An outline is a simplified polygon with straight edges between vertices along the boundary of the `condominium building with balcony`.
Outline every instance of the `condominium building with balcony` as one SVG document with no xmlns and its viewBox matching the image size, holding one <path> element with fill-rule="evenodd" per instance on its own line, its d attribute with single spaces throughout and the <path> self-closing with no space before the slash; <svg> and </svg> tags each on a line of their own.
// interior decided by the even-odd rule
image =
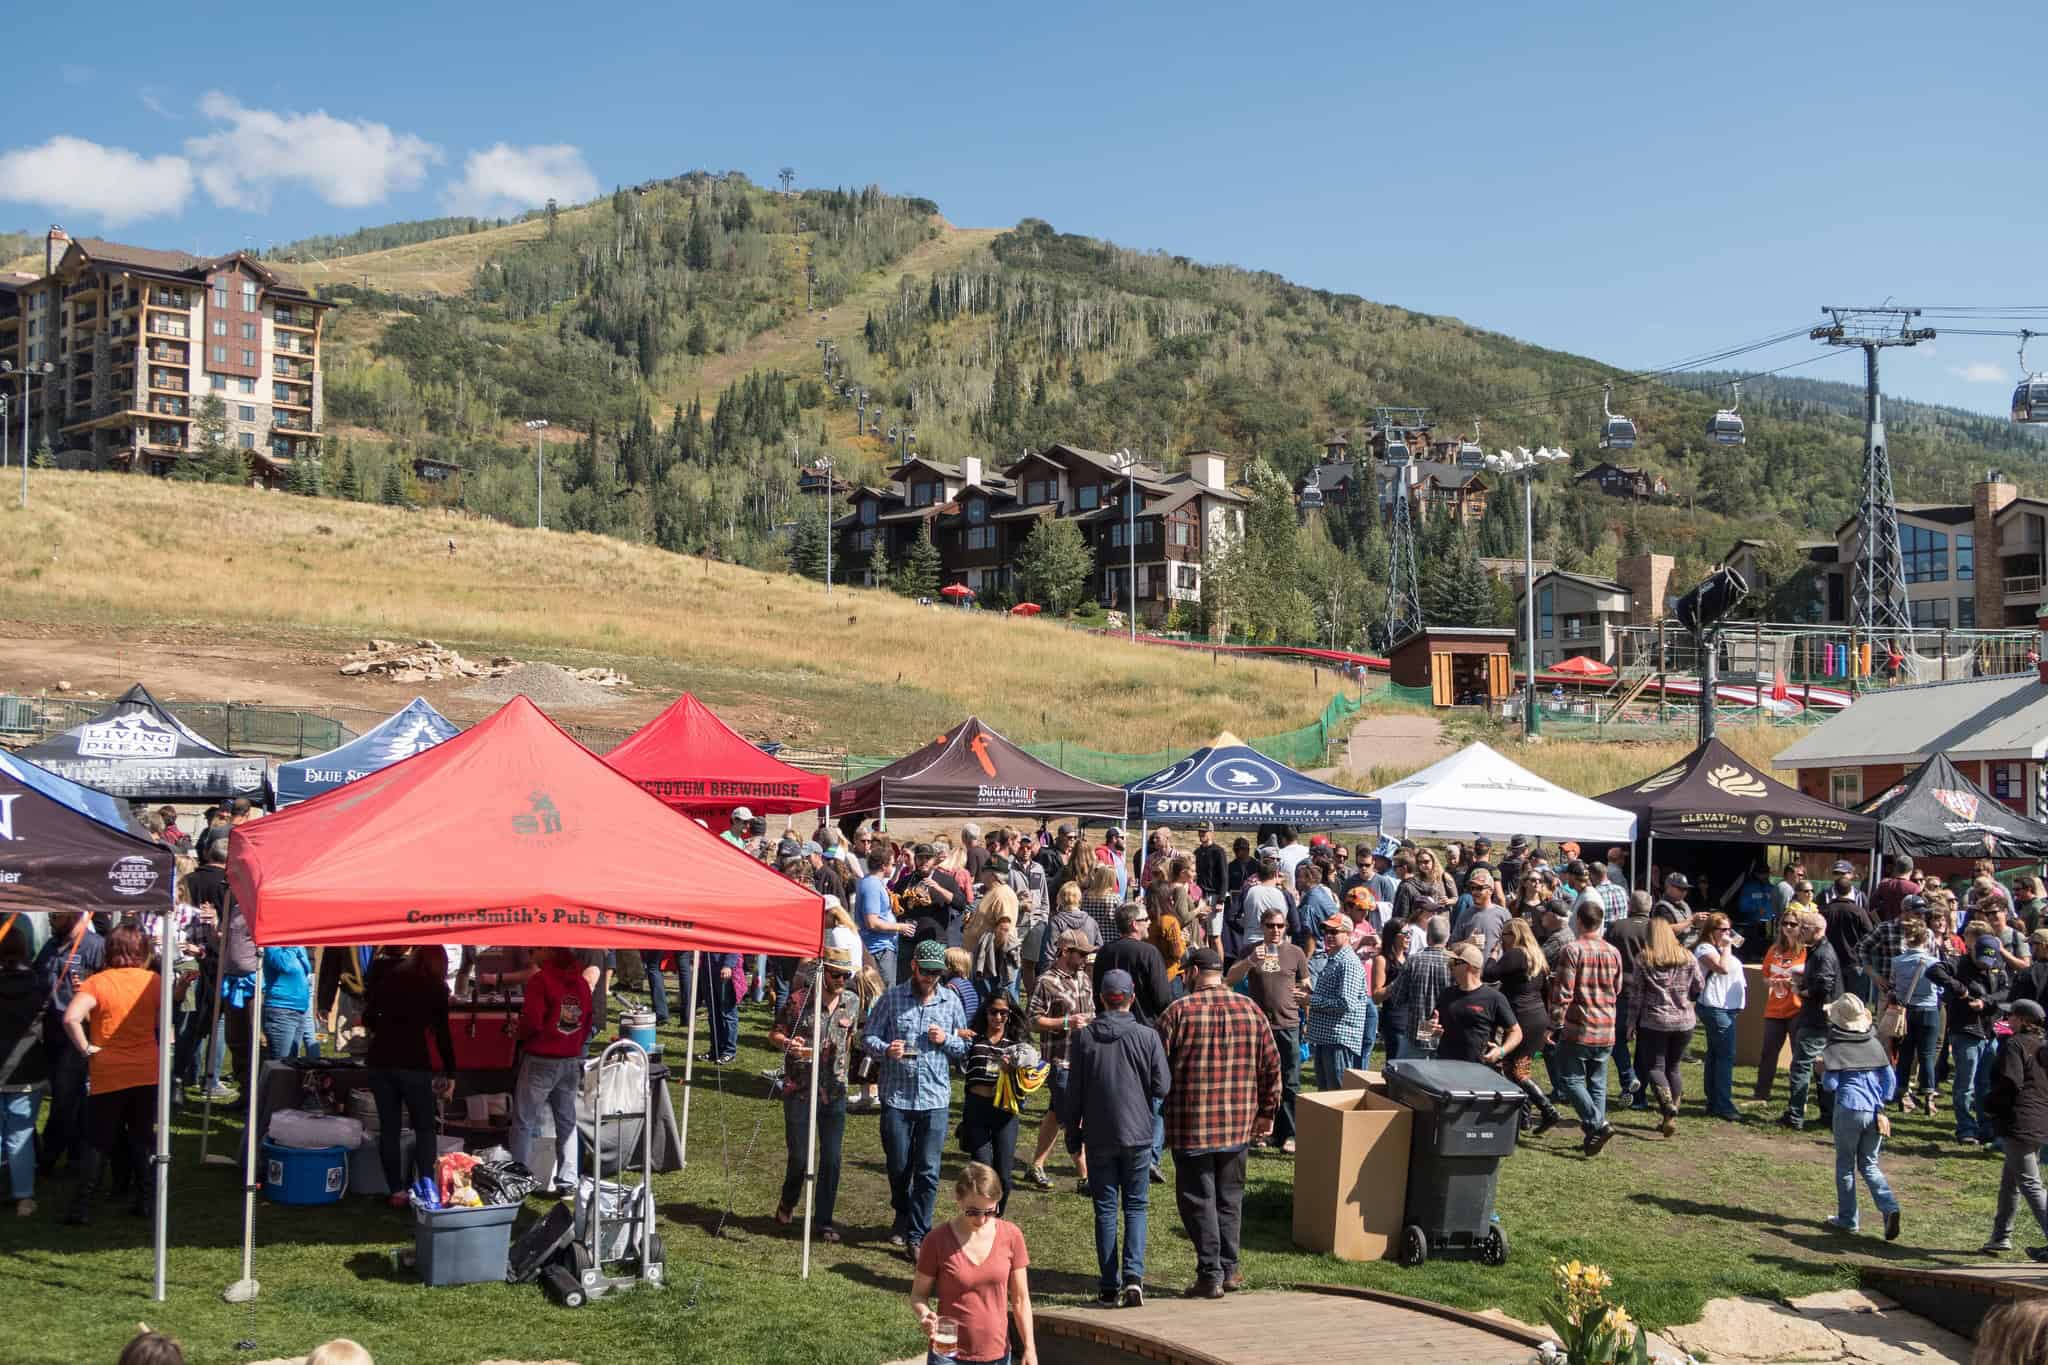
<svg viewBox="0 0 2048 1365">
<path fill-rule="evenodd" d="M 245 252 L 209 258 L 68 235 L 55 226 L 46 237 L 43 275 L 0 278 L 0 357 L 28 372 L 55 365 L 49 377 L 35 381 L 30 398 L 34 444 L 47 440 L 62 464 L 165 474 L 197 450 L 199 405 L 211 394 L 223 403 L 228 445 L 247 454 L 252 478 L 280 484 L 294 459 L 313 454 L 322 424 L 321 323 L 328 306 Z"/>
</svg>

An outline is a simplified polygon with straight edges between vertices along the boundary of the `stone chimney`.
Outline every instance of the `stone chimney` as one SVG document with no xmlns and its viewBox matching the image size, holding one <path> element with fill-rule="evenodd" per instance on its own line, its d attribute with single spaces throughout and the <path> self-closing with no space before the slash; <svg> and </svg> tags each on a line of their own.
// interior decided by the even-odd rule
<svg viewBox="0 0 2048 1365">
<path fill-rule="evenodd" d="M 1654 625 L 1662 616 L 1675 563 L 1674 556 L 1652 553 L 1646 553 L 1621 558 L 1617 567 L 1617 580 L 1631 591 L 1628 622 L 1632 626 Z"/>
<path fill-rule="evenodd" d="M 1979 629 L 1996 629 L 2004 626 L 2003 577 L 1999 547 L 1998 514 L 2018 497 L 2018 490 L 1999 470 L 1987 470 L 1985 478 L 1972 486 L 1975 618 Z"/>
<path fill-rule="evenodd" d="M 1204 450 L 1192 453 L 1189 458 L 1189 467 L 1194 480 L 1205 488 L 1218 491 L 1226 490 L 1226 460 L 1222 453 Z"/>
<path fill-rule="evenodd" d="M 51 225 L 46 238 L 46 274 L 53 274 L 70 245 L 70 238 L 61 226 Z"/>
</svg>

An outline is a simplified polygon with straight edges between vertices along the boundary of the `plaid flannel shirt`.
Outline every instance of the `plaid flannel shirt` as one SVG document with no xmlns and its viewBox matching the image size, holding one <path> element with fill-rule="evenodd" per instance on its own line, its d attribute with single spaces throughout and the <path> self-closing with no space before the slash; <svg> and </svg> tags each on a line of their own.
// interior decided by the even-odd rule
<svg viewBox="0 0 2048 1365">
<path fill-rule="evenodd" d="M 1281 1067 L 1270 1024 L 1263 1011 L 1246 996 L 1221 986 L 1199 989 L 1170 1005 L 1158 1023 L 1172 1079 L 1163 1112 L 1166 1145 L 1175 1151 L 1202 1152 L 1234 1149 L 1249 1144 L 1256 1120 L 1270 1120 L 1276 1114 L 1281 1094 Z"/>
<path fill-rule="evenodd" d="M 1611 1047 L 1615 1043 L 1617 1002 L 1623 976 L 1620 952 L 1600 937 L 1574 939 L 1551 969 L 1551 1004 L 1561 1041 L 1592 1047 Z"/>
<path fill-rule="evenodd" d="M 1610 881 L 1604 881 L 1589 886 L 1588 890 L 1599 897 L 1602 904 L 1606 922 L 1611 924 L 1628 916 L 1628 894 L 1625 888 L 1616 885 Z"/>
<path fill-rule="evenodd" d="M 1858 954 L 1873 977 L 1882 982 L 1890 983 L 1894 959 L 1904 951 L 1904 925 L 1902 919 L 1894 918 L 1878 923 L 1858 946 Z"/>
<path fill-rule="evenodd" d="M 1429 1022 L 1436 1009 L 1438 998 L 1450 987 L 1449 956 L 1442 947 L 1425 947 L 1410 956 L 1396 983 L 1396 993 L 1407 1008 L 1411 1031 L 1420 1029 Z"/>
</svg>

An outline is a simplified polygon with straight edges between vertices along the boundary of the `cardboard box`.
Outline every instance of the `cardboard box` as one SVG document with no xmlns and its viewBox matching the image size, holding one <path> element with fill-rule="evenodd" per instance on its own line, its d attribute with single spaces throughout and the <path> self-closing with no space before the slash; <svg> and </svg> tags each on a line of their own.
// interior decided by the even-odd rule
<svg viewBox="0 0 2048 1365">
<path fill-rule="evenodd" d="M 1347 1069 L 1342 1073 L 1341 1090 L 1371 1090 L 1384 1094 L 1387 1089 L 1383 1073 L 1377 1070 Z"/>
<path fill-rule="evenodd" d="M 1411 1110 L 1368 1088 L 1300 1094 L 1296 1104 L 1297 1140 L 1294 1187 L 1293 1240 L 1300 1247 L 1354 1261 L 1380 1259 L 1396 1252 L 1402 1230 L 1413 1117 Z"/>
<path fill-rule="evenodd" d="M 1761 966 L 1757 964 L 1745 964 L 1745 1008 L 1737 1016 L 1736 1033 L 1736 1064 L 1746 1066 L 1761 1066 L 1767 990 Z M 1778 1067 L 1781 1072 L 1790 1065 L 1789 1039 L 1780 1049 Z"/>
</svg>

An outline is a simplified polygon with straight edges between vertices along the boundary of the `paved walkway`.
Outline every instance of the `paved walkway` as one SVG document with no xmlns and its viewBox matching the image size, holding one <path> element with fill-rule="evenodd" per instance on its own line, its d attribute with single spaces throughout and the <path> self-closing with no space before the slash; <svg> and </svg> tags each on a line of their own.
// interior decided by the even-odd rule
<svg viewBox="0 0 2048 1365">
<path fill-rule="evenodd" d="M 1416 771 L 1455 751 L 1455 746 L 1444 738 L 1441 722 L 1433 715 L 1408 712 L 1391 712 L 1360 717 L 1350 733 L 1345 750 L 1344 768 L 1361 777 L 1367 777 L 1375 767 L 1398 769 L 1404 774 Z"/>
<path fill-rule="evenodd" d="M 1136 1310 L 1060 1309 L 1038 1312 L 1040 1355 L 1052 1361 L 1064 1357 L 1054 1344 L 1059 1339 L 1091 1343 L 1139 1358 L 1249 1365 L 1299 1365 L 1303 1361 L 1341 1362 L 1370 1358 L 1410 1365 L 1527 1365 L 1535 1349 L 1519 1329 L 1390 1295 L 1366 1297 L 1347 1292 L 1274 1292 L 1242 1294 L 1215 1301 L 1160 1298 Z"/>
</svg>

